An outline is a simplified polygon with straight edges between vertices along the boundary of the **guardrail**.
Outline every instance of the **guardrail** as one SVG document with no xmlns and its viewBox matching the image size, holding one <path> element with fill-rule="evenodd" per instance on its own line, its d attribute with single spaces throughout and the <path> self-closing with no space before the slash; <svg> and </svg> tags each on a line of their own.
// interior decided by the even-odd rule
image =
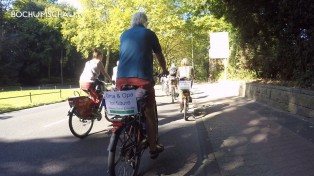
<svg viewBox="0 0 314 176">
<path fill-rule="evenodd" d="M 44 85 L 29 87 L 16 86 L 12 86 L 0 87 L 0 92 L 7 91 L 15 91 L 30 90 L 34 90 L 51 89 L 65 89 L 78 88 L 80 87 L 76 84 L 71 84 L 67 85 Z"/>
<path fill-rule="evenodd" d="M 62 92 L 60 88 L 60 91 L 54 92 L 45 93 L 37 94 L 32 94 L 31 91 L 28 95 L 18 96 L 10 97 L 0 98 L 0 100 L 8 99 L 19 98 L 24 97 L 28 97 L 29 95 L 30 99 L 30 103 L 32 103 L 32 96 L 42 95 L 46 94 L 50 94 L 59 93 L 60 94 L 60 98 L 62 98 L 62 96 L 61 92 Z"/>
</svg>

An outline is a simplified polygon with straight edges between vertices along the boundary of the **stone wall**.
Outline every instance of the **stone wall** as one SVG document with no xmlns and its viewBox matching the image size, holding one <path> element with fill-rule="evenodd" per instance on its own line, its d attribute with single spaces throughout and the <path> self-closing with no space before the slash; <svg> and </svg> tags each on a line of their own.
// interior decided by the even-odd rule
<svg viewBox="0 0 314 176">
<path fill-rule="evenodd" d="M 303 89 L 291 88 L 279 86 L 267 85 L 252 83 L 241 83 L 239 89 L 239 96 L 245 96 L 246 98 L 258 101 L 279 109 L 286 111 L 306 117 L 313 118 L 314 120 L 314 91 L 305 90 Z"/>
</svg>

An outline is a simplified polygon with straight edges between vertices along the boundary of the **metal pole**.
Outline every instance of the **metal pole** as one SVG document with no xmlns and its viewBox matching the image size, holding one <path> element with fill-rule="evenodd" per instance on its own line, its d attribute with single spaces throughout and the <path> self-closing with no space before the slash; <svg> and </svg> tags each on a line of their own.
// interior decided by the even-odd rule
<svg viewBox="0 0 314 176">
<path fill-rule="evenodd" d="M 224 80 L 227 80 L 227 58 L 223 58 L 224 70 Z"/>
<path fill-rule="evenodd" d="M 60 70 L 61 82 L 62 87 L 63 85 L 63 49 L 61 49 L 61 53 L 60 64 Z"/>
<path fill-rule="evenodd" d="M 193 38 L 193 34 L 191 34 L 192 38 L 192 51 L 191 55 L 192 59 L 191 57 L 192 61 L 192 66 L 194 69 L 194 49 Z"/>
</svg>

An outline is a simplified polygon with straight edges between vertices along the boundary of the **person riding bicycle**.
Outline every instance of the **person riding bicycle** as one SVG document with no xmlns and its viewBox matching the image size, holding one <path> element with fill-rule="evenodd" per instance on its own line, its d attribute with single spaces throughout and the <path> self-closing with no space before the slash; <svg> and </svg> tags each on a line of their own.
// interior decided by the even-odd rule
<svg viewBox="0 0 314 176">
<path fill-rule="evenodd" d="M 169 68 L 168 82 L 168 86 L 169 86 L 168 90 L 172 90 L 170 89 L 173 84 L 175 87 L 176 93 L 177 91 L 177 68 L 175 64 L 173 63 L 172 62 L 170 69 Z M 175 96 L 177 96 L 176 94 Z"/>
<path fill-rule="evenodd" d="M 113 67 L 113 71 L 112 78 L 113 87 L 115 87 L 116 80 L 117 74 L 117 68 L 119 64 L 119 60 L 118 62 L 117 60 L 116 65 L 117 66 Z"/>
<path fill-rule="evenodd" d="M 148 22 L 146 14 L 142 12 L 138 12 L 133 15 L 131 22 L 131 28 L 123 32 L 120 37 L 120 47 L 118 71 L 117 75 L 116 84 L 117 89 L 121 90 L 124 85 L 134 85 L 140 88 L 146 89 L 148 92 L 148 97 L 144 112 L 146 119 L 146 127 L 148 138 L 148 142 L 150 150 L 150 155 L 152 159 L 157 158 L 160 152 L 161 152 L 165 149 L 161 144 L 157 144 L 157 119 L 155 109 L 156 108 L 155 93 L 154 87 L 155 83 L 153 77 L 153 52 L 154 52 L 163 71 L 162 74 L 168 74 L 165 59 L 158 39 L 155 33 L 149 29 L 147 29 Z"/>
<path fill-rule="evenodd" d="M 97 49 L 94 49 L 93 52 L 92 59 L 86 62 L 85 65 L 84 69 L 81 75 L 80 76 L 79 85 L 80 83 L 80 88 L 91 96 L 92 100 L 96 103 L 95 111 L 94 110 L 95 115 L 99 116 L 99 112 L 97 111 L 96 110 L 99 106 L 101 102 L 102 98 L 103 97 L 99 97 L 99 93 L 96 92 L 96 86 L 101 84 L 98 79 L 100 72 L 107 80 L 111 80 L 111 79 L 108 73 L 106 72 L 104 67 L 102 63 L 103 57 L 103 55 L 101 51 Z"/>
<path fill-rule="evenodd" d="M 190 80 L 191 82 L 191 87 L 192 89 L 193 81 L 195 76 L 194 75 L 194 70 L 192 66 L 189 66 L 189 60 L 187 58 L 183 58 L 181 61 L 181 65 L 178 69 L 177 76 L 179 79 L 180 80 Z M 179 97 L 179 102 L 178 100 L 180 107 L 180 111 L 181 113 L 183 108 L 182 99 L 182 90 L 180 90 Z M 189 102 L 192 102 L 192 98 L 190 96 L 189 98 Z"/>
</svg>

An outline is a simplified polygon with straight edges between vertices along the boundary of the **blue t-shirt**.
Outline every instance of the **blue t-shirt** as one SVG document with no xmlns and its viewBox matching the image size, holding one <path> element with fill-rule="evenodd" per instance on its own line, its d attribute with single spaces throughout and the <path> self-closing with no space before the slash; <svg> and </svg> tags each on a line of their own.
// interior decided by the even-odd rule
<svg viewBox="0 0 314 176">
<path fill-rule="evenodd" d="M 135 26 L 122 33 L 120 40 L 120 45 L 119 62 L 118 69 L 117 78 L 139 78 L 147 80 L 153 82 L 153 53 L 161 53 L 161 47 L 158 38 L 154 32 L 148 29 L 143 26 Z"/>
</svg>

